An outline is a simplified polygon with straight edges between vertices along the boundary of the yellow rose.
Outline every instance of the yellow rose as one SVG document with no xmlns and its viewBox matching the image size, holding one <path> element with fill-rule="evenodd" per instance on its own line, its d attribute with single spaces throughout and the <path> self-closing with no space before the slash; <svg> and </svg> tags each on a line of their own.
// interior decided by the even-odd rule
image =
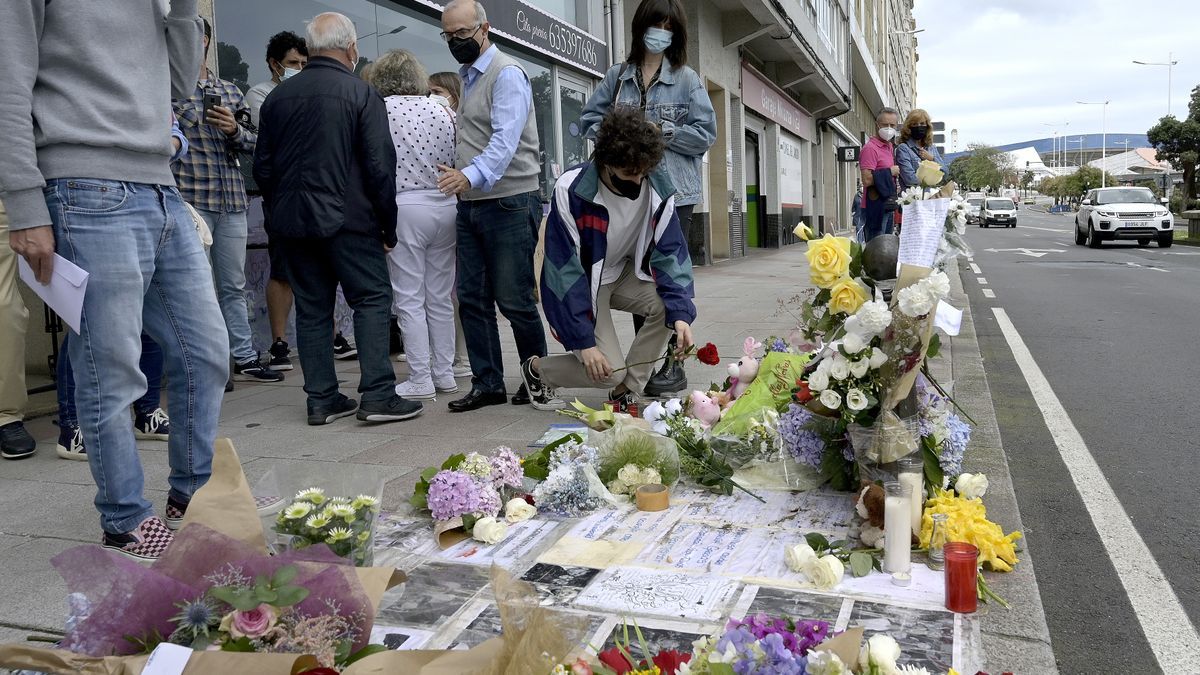
<svg viewBox="0 0 1200 675">
<path fill-rule="evenodd" d="M 844 276 L 835 283 L 830 289 L 831 295 L 829 303 L 830 312 L 837 313 L 854 314 L 869 298 L 867 288 L 859 281 L 848 276 Z"/>
<path fill-rule="evenodd" d="M 929 187 L 934 187 L 941 183 L 944 175 L 940 165 L 935 162 L 929 160 L 925 160 L 919 163 L 916 174 L 918 181 L 922 186 Z"/>
<path fill-rule="evenodd" d="M 801 239 L 803 241 L 808 241 L 812 238 L 813 232 L 806 224 L 800 223 L 793 230 L 794 235 Z"/>
<path fill-rule="evenodd" d="M 827 289 L 834 285 L 839 279 L 847 274 L 851 260 L 851 239 L 843 237 L 834 237 L 827 233 L 822 239 L 808 240 L 808 249 L 805 255 L 809 262 L 811 279 L 817 287 Z"/>
</svg>

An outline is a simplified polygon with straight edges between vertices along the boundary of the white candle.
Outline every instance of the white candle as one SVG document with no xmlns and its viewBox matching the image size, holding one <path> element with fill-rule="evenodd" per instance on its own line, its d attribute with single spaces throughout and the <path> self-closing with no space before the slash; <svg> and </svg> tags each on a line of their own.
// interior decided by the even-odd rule
<svg viewBox="0 0 1200 675">
<path fill-rule="evenodd" d="M 900 473 L 897 481 L 902 485 L 910 488 L 911 532 L 919 536 L 921 531 L 924 496 L 923 475 L 919 473 Z"/>
<path fill-rule="evenodd" d="M 911 544 L 911 511 L 908 497 L 898 494 L 889 493 L 885 498 L 885 544 L 884 571 L 889 573 L 906 572 L 910 569 Z"/>
</svg>

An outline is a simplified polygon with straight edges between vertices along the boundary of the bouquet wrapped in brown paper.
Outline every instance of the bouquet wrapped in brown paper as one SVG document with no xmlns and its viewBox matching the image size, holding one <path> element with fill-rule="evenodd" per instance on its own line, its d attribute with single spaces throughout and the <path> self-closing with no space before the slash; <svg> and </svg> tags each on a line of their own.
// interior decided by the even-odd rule
<svg viewBox="0 0 1200 675">
<path fill-rule="evenodd" d="M 55 651 L 14 645 L 0 647 L 0 666 L 55 672 L 110 673 L 139 673 L 145 667 L 148 653 L 164 642 L 198 650 L 189 653 L 185 673 L 244 672 L 291 674 L 320 667 L 344 667 L 373 650 L 366 648 L 376 609 L 385 590 L 404 580 L 404 574 L 388 568 L 354 568 L 322 546 L 270 557 L 256 509 L 233 446 L 225 439 L 217 442 L 211 480 L 193 496 L 183 527 L 163 557 L 147 568 L 96 546 L 82 546 L 63 552 L 52 561 L 67 582 L 68 590 L 85 598 L 87 607 Z"/>
</svg>

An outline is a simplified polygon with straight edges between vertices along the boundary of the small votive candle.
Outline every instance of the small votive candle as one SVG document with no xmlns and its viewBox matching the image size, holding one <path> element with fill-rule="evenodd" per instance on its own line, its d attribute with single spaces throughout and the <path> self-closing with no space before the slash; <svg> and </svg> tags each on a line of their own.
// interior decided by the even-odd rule
<svg viewBox="0 0 1200 675">
<path fill-rule="evenodd" d="M 899 470 L 897 481 L 910 487 L 911 526 L 912 533 L 919 536 L 921 531 L 923 510 L 925 502 L 924 469 L 924 462 L 921 454 L 917 453 L 899 459 L 897 463 Z"/>
<path fill-rule="evenodd" d="M 976 611 L 978 602 L 977 589 L 978 561 L 979 550 L 976 546 L 963 542 L 951 542 L 944 545 L 945 571 L 945 605 L 948 610 L 959 613 L 972 613 Z"/>
</svg>

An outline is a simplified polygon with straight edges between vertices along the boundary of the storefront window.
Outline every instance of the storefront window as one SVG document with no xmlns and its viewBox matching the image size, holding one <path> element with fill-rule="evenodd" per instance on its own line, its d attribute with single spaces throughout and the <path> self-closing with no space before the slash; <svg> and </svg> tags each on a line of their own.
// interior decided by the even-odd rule
<svg viewBox="0 0 1200 675">
<path fill-rule="evenodd" d="M 214 21 L 220 77 L 235 83 L 245 92 L 250 87 L 271 78 L 265 59 L 267 40 L 278 31 L 290 30 L 304 37 L 307 21 L 321 12 L 336 11 L 345 14 L 355 23 L 359 38 L 360 62 L 357 69 L 375 60 L 389 49 L 404 48 L 415 54 L 429 73 L 459 70 L 440 35 L 441 27 L 437 18 L 392 2 L 375 2 L 371 0 L 272 0 L 268 2 L 247 2 L 243 0 L 216 0 Z M 530 78 L 541 150 L 542 173 L 540 179 L 543 197 L 547 198 L 557 174 L 557 139 L 560 135 L 554 124 L 554 100 L 553 81 L 550 62 L 517 52 L 512 46 L 500 42 L 499 47 L 519 62 Z M 564 103 L 564 126 L 578 118 L 578 113 L 567 115 Z M 573 9 L 563 17 L 574 16 L 574 0 L 561 0 Z M 535 3 L 551 12 L 556 10 L 543 6 L 558 4 L 553 1 Z"/>
<path fill-rule="evenodd" d="M 579 25 L 577 18 L 577 0 L 524 0 L 529 4 L 534 6 L 575 25 Z"/>
</svg>

